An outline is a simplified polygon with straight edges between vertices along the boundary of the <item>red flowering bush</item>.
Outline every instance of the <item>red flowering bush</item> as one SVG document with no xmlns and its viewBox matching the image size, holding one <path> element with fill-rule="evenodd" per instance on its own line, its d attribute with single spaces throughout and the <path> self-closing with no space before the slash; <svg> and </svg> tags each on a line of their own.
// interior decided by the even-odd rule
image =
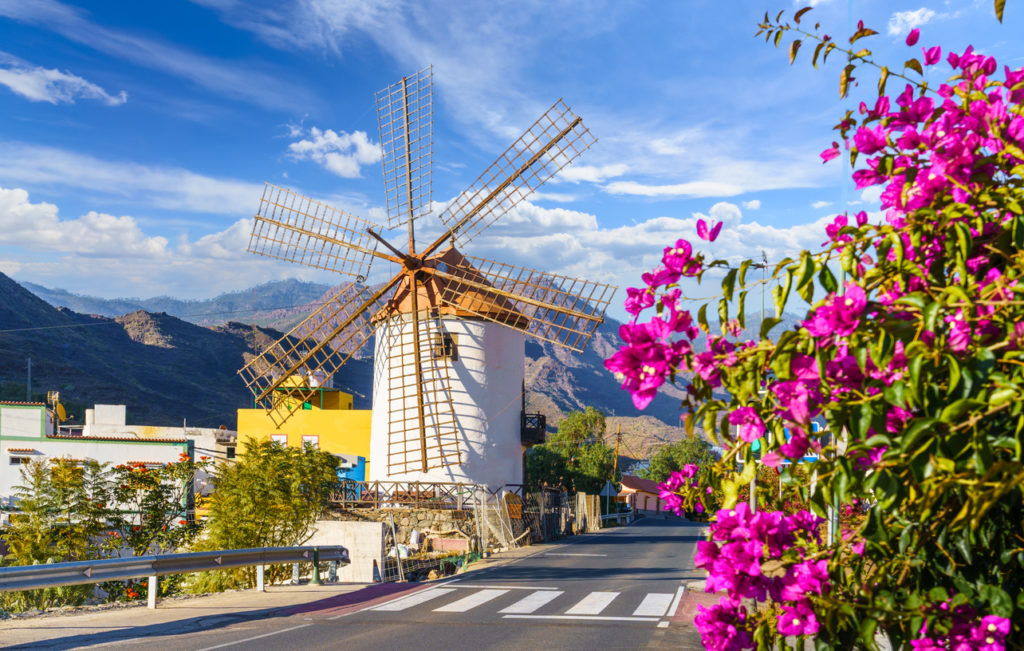
<svg viewBox="0 0 1024 651">
<path fill-rule="evenodd" d="M 715 470 L 726 501 L 697 561 L 708 571 L 708 590 L 726 592 L 718 606 L 703 610 L 696 620 L 707 647 L 715 649 L 770 648 L 785 636 L 811 636 L 820 648 L 876 648 L 876 632 L 886 635 L 896 648 L 1004 649 L 1024 638 L 1024 345 L 1024 190 L 1024 70 L 1012 70 L 971 49 L 945 56 L 952 76 L 934 90 L 921 80 L 924 67 L 943 65 L 942 48 L 928 45 L 898 73 L 873 62 L 869 49 L 849 49 L 799 24 L 804 8 L 789 23 L 765 18 L 760 31 L 778 45 L 785 35 L 799 36 L 788 45 L 791 62 L 804 41 L 815 42 L 814 62 L 838 49 L 848 57 L 839 82 L 844 97 L 858 71 L 874 65 L 879 71 L 878 98 L 848 112 L 836 127 L 840 139 L 820 155 L 826 163 L 847 151 L 857 187 L 881 186 L 882 217 L 838 215 L 826 230 L 824 247 L 778 263 L 771 276 L 774 305 L 780 318 L 794 292 L 812 307 L 796 328 L 775 333 L 782 318 L 765 319 L 756 338 L 743 339 L 749 259 L 736 266 L 724 260 L 708 261 L 683 238 L 665 249 L 661 266 L 643 277 L 644 286 L 630 290 L 625 308 L 636 318 L 619 331 L 626 345 L 606 362 L 643 409 L 662 384 L 688 372 L 684 419 L 690 432 L 698 422 L 727 449 Z M 755 473 L 754 441 L 765 450 L 761 463 L 781 469 L 783 483 L 801 458 L 813 451 L 816 483 L 799 487 L 811 511 L 750 513 L 736 498 Z M 686 276 L 700 282 L 710 270 L 723 275 L 717 309 L 720 334 L 713 333 L 704 304 L 693 316 L 677 283 Z M 830 546 L 820 542 L 818 519 L 834 504 L 846 505 L 845 534 Z M 892 76 L 907 82 L 894 98 L 884 92 Z M 702 223 L 697 236 L 712 241 L 719 231 Z M 850 44 L 876 32 L 859 24 Z M 765 603 L 749 610 L 743 598 Z M 921 34 L 913 32 L 906 42 L 914 46 Z"/>
</svg>

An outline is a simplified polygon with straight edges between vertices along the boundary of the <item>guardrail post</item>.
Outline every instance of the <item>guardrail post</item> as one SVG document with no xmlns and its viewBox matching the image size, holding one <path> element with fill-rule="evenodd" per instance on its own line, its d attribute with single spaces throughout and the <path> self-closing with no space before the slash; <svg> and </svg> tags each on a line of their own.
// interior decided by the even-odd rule
<svg viewBox="0 0 1024 651">
<path fill-rule="evenodd" d="M 338 582 L 338 561 L 331 561 L 329 565 L 329 581 L 333 583 Z"/>
<path fill-rule="evenodd" d="M 314 546 L 313 555 L 313 563 L 312 578 L 310 584 L 313 585 L 321 585 L 321 582 L 319 568 L 319 548 Z"/>
<path fill-rule="evenodd" d="M 293 585 L 298 585 L 300 582 L 300 564 L 296 562 L 297 563 L 293 563 L 292 572 L 292 579 L 291 581 Z"/>
<path fill-rule="evenodd" d="M 158 582 L 158 578 L 156 575 L 148 576 L 148 583 L 147 606 L 151 609 L 155 609 L 157 604 Z"/>
<path fill-rule="evenodd" d="M 261 592 L 265 592 L 265 566 L 261 564 L 256 566 L 256 591 Z"/>
</svg>

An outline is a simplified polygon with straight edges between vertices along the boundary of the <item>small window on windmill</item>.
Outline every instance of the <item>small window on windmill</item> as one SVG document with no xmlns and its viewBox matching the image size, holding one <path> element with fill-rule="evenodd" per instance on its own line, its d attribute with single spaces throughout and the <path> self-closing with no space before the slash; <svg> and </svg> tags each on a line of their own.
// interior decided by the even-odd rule
<svg viewBox="0 0 1024 651">
<path fill-rule="evenodd" d="M 449 333 L 435 333 L 433 341 L 433 359 L 447 359 L 453 362 L 458 360 L 457 343 L 457 336 Z"/>
</svg>

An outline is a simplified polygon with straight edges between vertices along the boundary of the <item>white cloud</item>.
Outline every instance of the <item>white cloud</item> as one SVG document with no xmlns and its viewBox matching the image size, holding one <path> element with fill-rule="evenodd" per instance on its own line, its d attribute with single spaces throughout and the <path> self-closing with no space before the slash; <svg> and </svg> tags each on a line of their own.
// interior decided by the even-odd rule
<svg viewBox="0 0 1024 651">
<path fill-rule="evenodd" d="M 149 166 L 128 162 L 109 161 L 61 149 L 0 141 L 0 177 L 7 182 L 36 187 L 43 186 L 79 189 L 92 193 L 104 193 L 115 201 L 128 202 L 137 201 L 156 208 L 207 213 L 237 215 L 254 213 L 264 186 L 236 180 L 204 176 L 182 168 Z"/>
<path fill-rule="evenodd" d="M 56 206 L 48 203 L 31 203 L 26 190 L 0 188 L 0 243 L 19 246 L 36 251 L 74 252 L 86 255 L 109 255 L 133 257 L 159 258 L 167 255 L 167 239 L 146 236 L 132 217 L 126 216 L 118 217 L 92 211 L 74 220 L 60 220 Z"/>
<path fill-rule="evenodd" d="M 628 171 L 628 166 L 624 164 L 611 164 L 603 166 L 573 165 L 563 169 L 556 176 L 552 181 L 563 181 L 577 183 L 581 182 L 600 183 L 610 178 L 621 176 Z"/>
<path fill-rule="evenodd" d="M 878 203 L 884 188 L 881 184 L 876 186 L 870 186 L 866 188 L 861 192 L 860 197 L 861 201 L 867 203 Z"/>
<path fill-rule="evenodd" d="M 535 202 L 542 201 L 546 201 L 564 203 L 570 203 L 575 201 L 578 199 L 577 195 L 569 193 L 553 192 L 538 192 L 531 194 L 530 199 Z"/>
<path fill-rule="evenodd" d="M 897 12 L 893 13 L 888 22 L 888 35 L 893 36 L 902 35 L 908 33 L 913 29 L 921 26 L 927 23 L 939 15 L 933 10 L 923 7 L 918 9 Z"/>
<path fill-rule="evenodd" d="M 289 153 L 294 160 L 312 160 L 334 174 L 343 178 L 357 178 L 361 176 L 361 166 L 379 162 L 381 154 L 379 145 L 371 143 L 366 133 L 362 131 L 356 131 L 349 133 L 343 131 L 338 133 L 331 129 L 323 130 L 313 127 L 303 133 L 300 129 L 296 134 L 295 127 L 291 128 L 293 138 L 302 134 L 306 137 L 289 145 Z"/>
<path fill-rule="evenodd" d="M 700 197 L 733 196 L 740 194 L 746 190 L 741 186 L 725 182 L 699 181 L 679 184 L 663 185 L 648 185 L 633 181 L 618 181 L 604 186 L 604 190 L 611 194 L 634 195 L 652 197 Z"/>
<path fill-rule="evenodd" d="M 833 202 L 822 200 L 812 202 L 811 207 L 815 209 L 819 209 L 831 206 Z"/>
<path fill-rule="evenodd" d="M 761 201 L 757 199 L 746 201 L 742 202 L 742 208 L 746 210 L 759 210 L 761 207 Z"/>
<path fill-rule="evenodd" d="M 69 72 L 35 66 L 21 59 L 0 51 L 0 85 L 6 86 L 15 93 L 32 101 L 55 104 L 64 103 L 73 104 L 77 98 L 93 99 L 101 101 L 109 106 L 116 106 L 127 102 L 127 93 L 121 90 L 117 95 L 110 95 L 103 88 Z"/>
<path fill-rule="evenodd" d="M 231 97 L 273 109 L 292 111 L 294 106 L 314 102 L 313 98 L 306 90 L 291 83 L 281 81 L 272 74 L 258 70 L 258 65 L 251 62 L 241 65 L 235 62 L 215 60 L 177 47 L 122 31 L 101 26 L 89 20 L 87 12 L 52 0 L 35 0 L 28 2 L 17 0 L 0 0 L 0 15 L 53 31 L 73 41 L 145 68 L 157 70 L 186 79 L 216 94 Z"/>
<path fill-rule="evenodd" d="M 697 219 L 703 219 L 707 222 L 722 222 L 725 228 L 732 228 L 738 225 L 742 219 L 742 213 L 739 207 L 732 203 L 728 202 L 718 202 L 709 209 L 710 216 L 699 212 L 693 213 L 692 216 Z"/>
</svg>

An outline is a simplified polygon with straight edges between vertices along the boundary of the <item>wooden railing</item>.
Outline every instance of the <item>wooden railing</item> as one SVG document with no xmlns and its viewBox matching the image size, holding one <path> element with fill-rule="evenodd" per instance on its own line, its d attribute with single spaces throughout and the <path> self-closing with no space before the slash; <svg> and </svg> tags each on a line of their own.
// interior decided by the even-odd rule
<svg viewBox="0 0 1024 651">
<path fill-rule="evenodd" d="M 520 485 L 509 485 L 493 491 L 482 485 L 467 483 L 365 481 L 343 480 L 332 493 L 330 500 L 333 505 L 343 508 L 374 508 L 411 507 L 441 509 L 473 509 L 474 497 L 484 493 L 489 497 L 505 491 L 522 495 L 524 487 Z"/>
</svg>

